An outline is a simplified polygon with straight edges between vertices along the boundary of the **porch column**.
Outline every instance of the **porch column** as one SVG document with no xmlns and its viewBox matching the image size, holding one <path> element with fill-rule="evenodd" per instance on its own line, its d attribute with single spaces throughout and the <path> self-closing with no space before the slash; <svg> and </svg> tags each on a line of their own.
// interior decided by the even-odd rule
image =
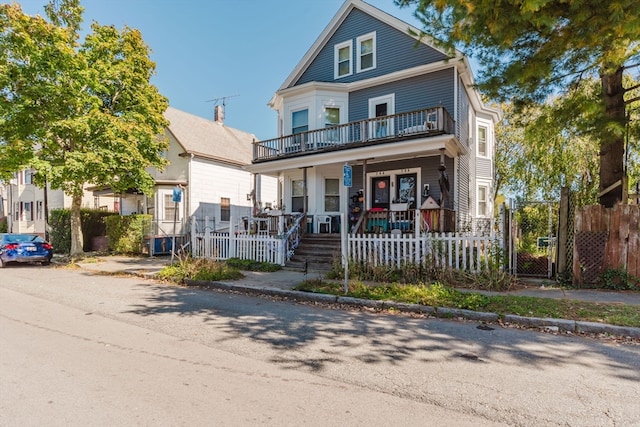
<svg viewBox="0 0 640 427">
<path fill-rule="evenodd" d="M 363 200 L 362 204 L 363 214 L 366 212 L 367 208 L 368 187 L 367 178 L 367 159 L 364 159 L 363 162 L 362 166 Z"/>
<path fill-rule="evenodd" d="M 307 189 L 308 185 L 307 184 L 307 171 L 308 167 L 303 167 L 303 212 L 306 216 L 308 209 L 308 204 Z"/>
</svg>

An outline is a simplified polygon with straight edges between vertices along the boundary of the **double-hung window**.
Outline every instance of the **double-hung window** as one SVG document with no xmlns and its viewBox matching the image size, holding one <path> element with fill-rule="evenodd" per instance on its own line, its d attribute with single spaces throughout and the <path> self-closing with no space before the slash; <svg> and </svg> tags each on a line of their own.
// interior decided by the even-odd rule
<svg viewBox="0 0 640 427">
<path fill-rule="evenodd" d="M 33 221 L 33 202 L 22 202 L 22 220 L 25 221 Z"/>
<path fill-rule="evenodd" d="M 308 121 L 308 108 L 303 110 L 295 111 L 292 114 L 292 134 L 295 134 L 305 132 L 309 130 Z"/>
<path fill-rule="evenodd" d="M 351 75 L 353 73 L 352 56 L 352 41 L 351 40 L 335 45 L 334 50 L 334 78 L 337 79 L 347 76 Z"/>
<path fill-rule="evenodd" d="M 230 219 L 231 209 L 231 205 L 230 198 L 227 198 L 223 197 L 222 196 L 220 205 L 221 209 L 221 213 L 220 218 L 221 221 L 229 221 Z"/>
<path fill-rule="evenodd" d="M 340 212 L 340 202 L 339 189 L 340 191 L 339 179 L 325 179 L 325 196 L 324 207 L 326 212 Z"/>
<path fill-rule="evenodd" d="M 164 221 L 172 221 L 175 217 L 178 221 L 180 218 L 180 213 L 178 208 L 179 206 L 179 202 L 173 202 L 173 194 L 164 194 Z"/>
<path fill-rule="evenodd" d="M 325 128 L 332 128 L 340 124 L 340 109 L 336 107 L 325 107 Z M 330 129 L 326 131 L 327 142 L 334 143 L 339 142 L 339 129 Z"/>
<path fill-rule="evenodd" d="M 485 157 L 488 155 L 487 144 L 487 127 L 481 126 L 479 127 L 478 128 L 478 138 L 477 136 L 478 141 L 477 145 L 478 147 L 477 152 L 478 150 L 478 155 L 481 156 Z"/>
<path fill-rule="evenodd" d="M 356 68 L 357 72 L 361 72 L 376 68 L 376 33 L 373 32 L 357 38 L 357 64 Z"/>
<path fill-rule="evenodd" d="M 486 217 L 488 214 L 488 187 L 484 185 L 480 185 L 477 189 L 477 211 L 478 217 Z"/>
<path fill-rule="evenodd" d="M 293 180 L 292 183 L 291 212 L 303 212 L 304 208 L 304 180 Z"/>
</svg>

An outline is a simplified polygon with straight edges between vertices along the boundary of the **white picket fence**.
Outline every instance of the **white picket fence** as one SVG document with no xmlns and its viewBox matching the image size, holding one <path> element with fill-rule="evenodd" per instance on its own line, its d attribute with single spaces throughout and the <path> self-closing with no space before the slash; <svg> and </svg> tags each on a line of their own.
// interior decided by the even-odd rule
<svg viewBox="0 0 640 427">
<path fill-rule="evenodd" d="M 404 264 L 423 264 L 427 263 L 442 268 L 451 268 L 464 271 L 477 272 L 489 267 L 491 261 L 495 259 L 502 251 L 502 240 L 499 235 L 482 235 L 471 233 L 426 233 L 418 236 L 412 235 L 397 235 L 391 234 L 381 235 L 365 234 L 348 236 L 348 254 L 351 262 L 360 262 L 375 266 L 385 265 L 399 267 Z"/>
<path fill-rule="evenodd" d="M 209 232 L 201 235 L 192 237 L 192 256 L 199 258 L 207 258 L 219 260 L 226 260 L 232 258 L 250 259 L 261 262 L 265 262 L 284 265 L 284 240 L 279 238 L 268 236 L 226 233 L 213 233 Z"/>
</svg>

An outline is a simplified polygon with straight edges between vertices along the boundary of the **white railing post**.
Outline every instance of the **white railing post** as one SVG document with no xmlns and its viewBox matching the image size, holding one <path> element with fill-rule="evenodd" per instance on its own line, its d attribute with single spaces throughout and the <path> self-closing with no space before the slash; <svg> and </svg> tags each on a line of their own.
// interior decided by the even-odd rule
<svg viewBox="0 0 640 427">
<path fill-rule="evenodd" d="M 236 249 L 238 240 L 238 235 L 236 234 L 233 226 L 234 222 L 234 218 L 230 216 L 229 223 L 230 224 L 229 231 L 229 247 L 228 258 L 233 258 L 237 257 L 237 253 Z"/>
<path fill-rule="evenodd" d="M 196 220 L 195 216 L 191 218 L 191 246 L 192 256 L 197 257 L 198 253 L 197 254 L 198 249 L 196 245 L 197 240 L 196 231 Z"/>
</svg>

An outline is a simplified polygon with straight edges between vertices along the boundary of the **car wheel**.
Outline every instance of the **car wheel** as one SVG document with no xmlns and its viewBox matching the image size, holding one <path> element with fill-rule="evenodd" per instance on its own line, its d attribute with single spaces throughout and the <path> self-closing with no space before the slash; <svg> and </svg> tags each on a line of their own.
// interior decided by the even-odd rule
<svg viewBox="0 0 640 427">
<path fill-rule="evenodd" d="M 5 266 L 5 264 L 2 260 L 2 258 L 0 258 L 0 268 L 4 268 Z"/>
<path fill-rule="evenodd" d="M 42 261 L 41 264 L 41 265 L 46 266 L 50 265 L 50 260 L 44 260 L 46 261 Z"/>
</svg>

